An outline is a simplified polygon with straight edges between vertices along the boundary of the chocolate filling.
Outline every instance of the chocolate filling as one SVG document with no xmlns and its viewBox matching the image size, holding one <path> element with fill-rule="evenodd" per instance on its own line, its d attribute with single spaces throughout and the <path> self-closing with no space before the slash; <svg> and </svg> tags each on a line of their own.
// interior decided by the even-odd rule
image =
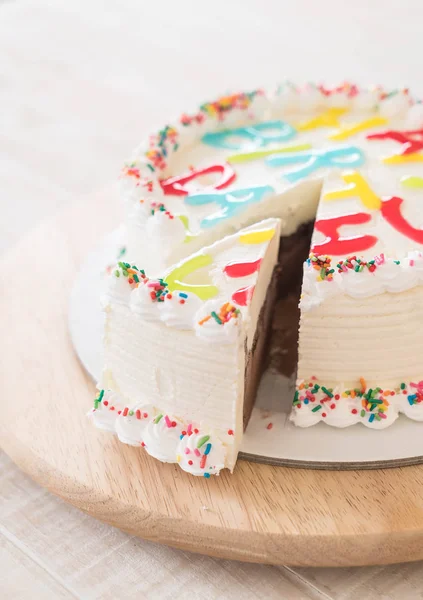
<svg viewBox="0 0 423 600">
<path fill-rule="evenodd" d="M 252 346 L 246 360 L 245 377 L 243 425 L 245 430 L 249 420 L 263 372 L 269 367 L 289 377 L 295 373 L 298 361 L 298 334 L 300 314 L 299 306 L 302 278 L 302 268 L 304 261 L 308 258 L 314 222 L 310 222 L 303 225 L 292 235 L 281 238 L 279 250 L 278 263 L 275 268 L 259 318 Z"/>
</svg>

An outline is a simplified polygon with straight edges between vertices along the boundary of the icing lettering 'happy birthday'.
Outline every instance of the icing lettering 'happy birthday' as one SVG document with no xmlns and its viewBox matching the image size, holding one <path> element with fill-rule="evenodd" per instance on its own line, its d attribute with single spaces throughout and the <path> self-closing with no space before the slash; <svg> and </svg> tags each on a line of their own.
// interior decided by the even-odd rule
<svg viewBox="0 0 423 600">
<path fill-rule="evenodd" d="M 358 145 L 342 145 L 313 149 L 308 141 L 289 146 L 267 148 L 266 146 L 291 140 L 300 132 L 307 132 L 320 128 L 336 129 L 326 137 L 335 142 L 341 142 L 366 130 L 389 124 L 385 116 L 372 116 L 361 121 L 342 123 L 341 117 L 350 110 L 346 107 L 333 106 L 325 110 L 320 114 L 294 126 L 282 120 L 272 120 L 203 134 L 201 140 L 203 144 L 217 149 L 238 151 L 221 161 L 204 167 L 192 168 L 189 173 L 173 176 L 160 181 L 165 194 L 183 196 L 185 204 L 194 207 L 216 204 L 219 209 L 202 218 L 199 225 L 203 229 L 208 229 L 242 212 L 251 204 L 260 202 L 266 194 L 276 193 L 272 185 L 256 185 L 225 190 L 235 181 L 237 175 L 232 165 L 261 160 L 269 167 L 282 169 L 281 177 L 292 184 L 307 178 L 322 169 L 347 169 L 361 167 L 365 162 L 365 154 Z M 405 220 L 400 209 L 403 199 L 396 197 L 381 200 L 360 172 L 354 171 L 340 174 L 347 187 L 327 192 L 324 196 L 324 201 L 339 201 L 356 198 L 370 211 L 380 210 L 383 218 L 395 229 L 410 239 L 421 243 L 421 232 Z M 366 251 L 378 241 L 375 236 L 358 236 L 342 237 L 337 230 L 343 225 L 361 225 L 371 220 L 371 216 L 356 212 L 329 219 L 318 218 L 315 228 L 326 236 L 325 242 L 314 246 L 320 251 L 335 254 Z M 397 154 L 383 158 L 384 164 L 395 164 L 423 162 L 423 129 L 402 131 L 390 129 L 366 135 L 367 140 L 391 140 L 401 145 Z M 400 181 L 405 188 L 423 189 L 423 177 L 403 176 Z M 191 183 L 205 175 L 218 175 L 217 181 L 194 192 Z M 186 242 L 195 237 L 188 230 L 188 216 L 184 222 L 187 231 Z M 297 168 L 289 169 L 294 164 Z"/>
<path fill-rule="evenodd" d="M 234 181 L 236 174 L 232 167 L 228 163 L 225 162 L 221 163 L 215 163 L 202 168 L 192 168 L 189 173 L 184 174 L 171 177 L 161 181 L 162 188 L 165 194 L 170 195 L 180 195 L 184 196 L 189 194 L 189 189 L 186 188 L 186 184 L 190 183 L 194 180 L 205 175 L 216 174 L 220 174 L 220 179 L 208 188 L 207 189 L 214 189 L 218 190 L 226 187 Z"/>
<path fill-rule="evenodd" d="M 401 181 L 402 185 L 408 188 L 415 189 L 423 189 L 423 177 L 413 176 L 405 176 L 400 179 L 402 180 Z"/>
<path fill-rule="evenodd" d="M 234 150 L 239 150 L 245 147 L 245 141 L 253 148 L 257 148 L 265 146 L 271 143 L 277 143 L 289 140 L 296 135 L 296 130 L 290 125 L 282 121 L 267 121 L 259 124 L 233 129 L 225 130 L 218 132 L 206 133 L 202 138 L 202 142 L 213 147 Z M 233 141 L 233 138 L 241 138 L 241 142 Z"/>
<path fill-rule="evenodd" d="M 410 163 L 423 162 L 423 154 L 419 153 L 414 153 L 410 154 L 403 154 L 395 155 L 388 157 L 384 158 L 383 161 L 386 164 L 401 164 Z"/>
<path fill-rule="evenodd" d="M 346 225 L 362 225 L 371 221 L 371 215 L 367 213 L 353 213 L 336 217 L 324 219 L 319 219 L 315 224 L 315 229 L 320 232 L 325 236 L 325 240 L 319 244 L 314 244 L 311 249 L 314 253 L 333 255 L 346 255 L 358 252 L 363 252 L 373 247 L 378 241 L 377 237 L 369 235 L 348 236 L 342 237 L 339 232 L 339 228 Z"/>
<path fill-rule="evenodd" d="M 387 124 L 387 119 L 380 117 L 372 117 L 374 118 L 367 119 L 356 124 L 343 127 L 343 126 L 340 127 L 340 131 L 334 134 L 329 135 L 328 139 L 335 141 L 343 141 L 348 138 L 368 129 L 371 128 Z"/>
<path fill-rule="evenodd" d="M 284 173 L 283 177 L 291 183 L 294 183 L 312 174 L 317 170 L 331 167 L 344 168 L 361 166 L 364 162 L 364 154 L 362 150 L 355 146 L 345 146 L 318 150 L 313 150 L 301 152 L 272 156 L 266 159 L 266 163 L 271 167 L 287 166 L 300 163 L 305 163 L 305 165 L 295 170 Z"/>
<path fill-rule="evenodd" d="M 330 127 L 339 128 L 340 124 L 339 117 L 348 112 L 348 108 L 344 107 L 331 107 L 325 111 L 320 115 L 298 125 L 297 126 L 298 131 L 309 131 L 316 128 L 323 127 Z"/>
<path fill-rule="evenodd" d="M 230 278 L 242 278 L 250 276 L 259 271 L 263 259 L 257 259 L 256 261 L 240 263 L 238 262 L 230 263 L 224 267 L 223 272 Z M 249 285 L 241 288 L 232 294 L 231 301 L 239 306 L 247 306 L 251 301 L 255 287 L 254 285 Z M 257 238 L 266 242 L 270 240 L 265 236 Z M 259 234 L 264 232 L 254 232 Z"/>
<path fill-rule="evenodd" d="M 231 298 L 233 302 L 239 306 L 247 306 L 251 301 L 254 292 L 255 286 L 251 285 L 253 286 L 248 286 L 240 289 L 233 293 Z"/>
<path fill-rule="evenodd" d="M 274 190 L 270 185 L 256 186 L 232 190 L 227 192 L 203 193 L 199 193 L 190 195 L 185 198 L 186 203 L 193 206 L 200 206 L 215 203 L 220 207 L 220 210 L 204 218 L 201 222 L 202 228 L 209 228 L 221 221 L 231 217 L 244 210 L 249 204 L 260 202 L 265 195 L 271 194 Z"/>
<path fill-rule="evenodd" d="M 213 262 L 213 258 L 207 254 L 202 254 L 188 259 L 174 269 L 166 275 L 166 283 L 170 292 L 178 291 L 190 292 L 194 294 L 204 301 L 208 300 L 217 295 L 219 290 L 216 286 L 209 284 L 190 284 L 184 283 L 183 279 L 196 271 L 205 267 L 209 267 Z"/>
<path fill-rule="evenodd" d="M 324 201 L 330 201 L 354 197 L 358 197 L 364 206 L 372 210 L 381 208 L 381 200 L 373 191 L 362 175 L 357 172 L 342 174 L 342 179 L 348 184 L 347 188 L 336 190 L 329 192 L 324 195 Z"/>
<path fill-rule="evenodd" d="M 244 233 L 239 235 L 239 240 L 241 244 L 251 245 L 260 244 L 264 243 L 271 240 L 275 233 L 275 229 L 265 229 L 262 230 Z"/>
<path fill-rule="evenodd" d="M 410 155 L 418 152 L 423 149 L 423 129 L 417 129 L 419 130 L 405 131 L 400 131 L 390 130 L 383 132 L 368 135 L 367 140 L 392 140 L 401 144 L 401 147 L 397 155 Z"/>
<path fill-rule="evenodd" d="M 235 154 L 227 157 L 227 162 L 234 164 L 248 162 L 254 160 L 265 158 L 269 156 L 274 155 L 281 153 L 298 152 L 303 150 L 307 150 L 311 148 L 311 144 L 305 143 L 303 144 L 298 144 L 298 145 L 259 151 Z"/>
<path fill-rule="evenodd" d="M 230 263 L 224 267 L 224 272 L 228 277 L 233 278 L 240 278 L 252 275 L 259 270 L 261 265 L 262 259 L 257 259 L 256 261 L 240 263 L 238 262 Z"/>
<path fill-rule="evenodd" d="M 408 238 L 420 244 L 423 244 L 423 230 L 414 227 L 406 221 L 401 212 L 401 204 L 403 203 L 403 199 L 395 196 L 388 198 L 384 198 L 381 209 L 382 215 L 394 229 L 401 233 Z"/>
</svg>

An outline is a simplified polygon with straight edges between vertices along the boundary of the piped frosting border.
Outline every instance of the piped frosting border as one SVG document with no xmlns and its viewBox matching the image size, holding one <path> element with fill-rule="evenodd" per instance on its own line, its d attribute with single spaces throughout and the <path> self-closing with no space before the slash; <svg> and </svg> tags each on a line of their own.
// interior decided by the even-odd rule
<svg viewBox="0 0 423 600">
<path fill-rule="evenodd" d="M 148 454 L 163 462 L 176 463 L 185 471 L 193 475 L 208 478 L 212 475 L 218 475 L 221 469 L 227 465 L 227 456 L 231 451 L 234 444 L 234 433 L 232 429 L 221 431 L 211 430 L 202 424 L 198 424 L 186 419 L 182 419 L 168 414 L 151 404 L 143 403 L 129 408 L 117 393 L 109 390 L 100 389 L 94 401 L 94 405 L 88 415 L 97 427 L 116 434 L 121 442 L 131 446 L 143 447 Z"/>
<path fill-rule="evenodd" d="M 398 417 L 401 412 L 412 420 L 423 421 L 423 381 L 409 382 L 402 382 L 392 388 L 370 387 L 362 377 L 356 388 L 348 389 L 343 389 L 339 387 L 326 387 L 315 377 L 308 381 L 298 380 L 290 419 L 296 426 L 307 427 L 321 422 L 338 427 L 345 427 L 360 423 L 367 427 L 375 429 L 383 429 L 391 425 Z"/>
<path fill-rule="evenodd" d="M 423 284 L 423 253 L 416 251 L 408 253 L 403 259 L 399 260 L 387 257 L 383 254 L 377 255 L 371 260 L 366 260 L 355 255 L 339 260 L 327 255 L 320 255 L 312 252 L 304 265 L 303 287 L 300 304 L 302 311 L 308 311 L 318 306 L 326 299 L 341 294 L 345 294 L 354 298 L 363 298 L 377 295 L 385 292 L 400 293 Z"/>
</svg>

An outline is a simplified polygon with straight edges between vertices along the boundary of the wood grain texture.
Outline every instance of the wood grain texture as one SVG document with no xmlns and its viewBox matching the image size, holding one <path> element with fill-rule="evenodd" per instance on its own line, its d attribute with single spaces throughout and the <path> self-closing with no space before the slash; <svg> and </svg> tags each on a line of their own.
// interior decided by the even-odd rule
<svg viewBox="0 0 423 600">
<path fill-rule="evenodd" d="M 33 594 L 22 595 L 22 600 L 38 598 L 35 592 L 48 584 L 47 577 L 51 574 L 50 598 L 56 598 L 57 580 L 73 595 L 84 600 L 119 600 L 166 599 L 173 600 L 220 599 L 231 600 L 264 598 L 271 600 L 315 600 L 323 598 L 315 586 L 286 568 L 227 561 L 184 552 L 136 538 L 96 520 L 58 499 L 29 479 L 4 455 L 0 459 L 0 529 L 8 540 L 22 540 L 20 544 L 31 558 L 31 565 L 25 557 L 18 557 L 22 576 L 31 576 Z M 6 600 L 17 598 L 18 585 L 14 586 L 6 571 L 0 570 L 0 590 L 3 590 L 3 581 L 10 586 L 10 594 Z M 9 556 L 3 551 L 2 559 L 16 562 L 14 545 Z M 38 571 L 31 567 L 33 560 L 43 568 Z"/>
<path fill-rule="evenodd" d="M 58 580 L 75 595 L 83 600 L 160 599 L 215 599 L 234 600 L 245 599 L 294 600 L 301 599 L 374 600 L 379 597 L 385 600 L 422 600 L 423 594 L 421 562 L 390 566 L 347 568 L 308 568 L 288 569 L 284 567 L 250 564 L 207 557 L 177 550 L 136 538 L 93 519 L 57 498 L 25 476 L 5 455 L 0 455 L 0 529 L 7 539 L 18 540 L 25 557 L 19 557 L 22 577 L 31 577 L 31 590 L 36 591 L 51 583 L 51 594 L 45 598 L 54 598 Z M 6 569 L 0 569 L 0 590 L 9 581 L 11 599 L 19 598 L 17 581 L 13 584 Z M 2 565 L 16 561 L 14 546 L 9 544 L 2 551 Z M 39 597 L 25 591 L 21 595 L 22 600 Z M 42 565 L 42 570 L 33 569 L 32 561 Z M 29 565 L 26 558 L 29 554 L 32 560 Z M 46 573 L 51 574 L 51 580 L 47 579 Z M 8 548 L 13 557 L 8 556 Z"/>
<path fill-rule="evenodd" d="M 9 283 L 0 299 L 0 332 L 9 341 L 9 351 L 0 366 L 3 394 L 0 400 L 2 446 L 16 463 L 44 486 L 91 515 L 136 535 L 177 547 L 232 559 L 292 565 L 359 565 L 417 560 L 423 557 L 423 467 L 410 467 L 386 471 L 328 472 L 280 468 L 240 461 L 233 475 L 225 473 L 209 480 L 191 477 L 176 466 L 160 464 L 139 449 L 123 445 L 114 437 L 94 429 L 85 416 L 94 395 L 94 386 L 80 366 L 73 352 L 67 331 L 67 308 L 69 292 L 78 265 L 88 250 L 112 225 L 115 216 L 113 198 L 105 192 L 77 204 L 45 223 L 28 236 L 0 264 L 2 275 Z M 31 267 L 18 277 L 16 265 L 26 264 L 31 256 Z"/>
</svg>

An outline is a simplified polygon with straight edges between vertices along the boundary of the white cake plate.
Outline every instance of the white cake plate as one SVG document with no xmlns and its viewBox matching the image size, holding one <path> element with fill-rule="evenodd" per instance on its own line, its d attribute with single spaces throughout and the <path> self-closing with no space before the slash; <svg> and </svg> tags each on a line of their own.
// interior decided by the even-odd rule
<svg viewBox="0 0 423 600">
<path fill-rule="evenodd" d="M 338 469 L 376 468 L 411 465 L 423 462 L 423 424 L 412 421 L 401 415 L 392 427 L 382 430 L 369 429 L 359 424 L 343 429 L 334 428 L 321 423 L 309 428 L 297 428 L 288 420 L 293 394 L 293 383 L 286 378 L 268 371 L 263 377 L 254 409 L 241 448 L 241 457 L 252 461 L 285 466 Z M 86 259 L 75 282 L 70 301 L 69 326 L 73 344 L 81 362 L 93 379 L 97 381 L 101 373 L 103 358 L 102 342 L 103 318 L 99 298 L 105 283 L 105 269 L 107 265 L 115 263 L 119 249 L 122 245 L 122 230 L 118 229 L 106 237 L 103 241 Z"/>
</svg>

